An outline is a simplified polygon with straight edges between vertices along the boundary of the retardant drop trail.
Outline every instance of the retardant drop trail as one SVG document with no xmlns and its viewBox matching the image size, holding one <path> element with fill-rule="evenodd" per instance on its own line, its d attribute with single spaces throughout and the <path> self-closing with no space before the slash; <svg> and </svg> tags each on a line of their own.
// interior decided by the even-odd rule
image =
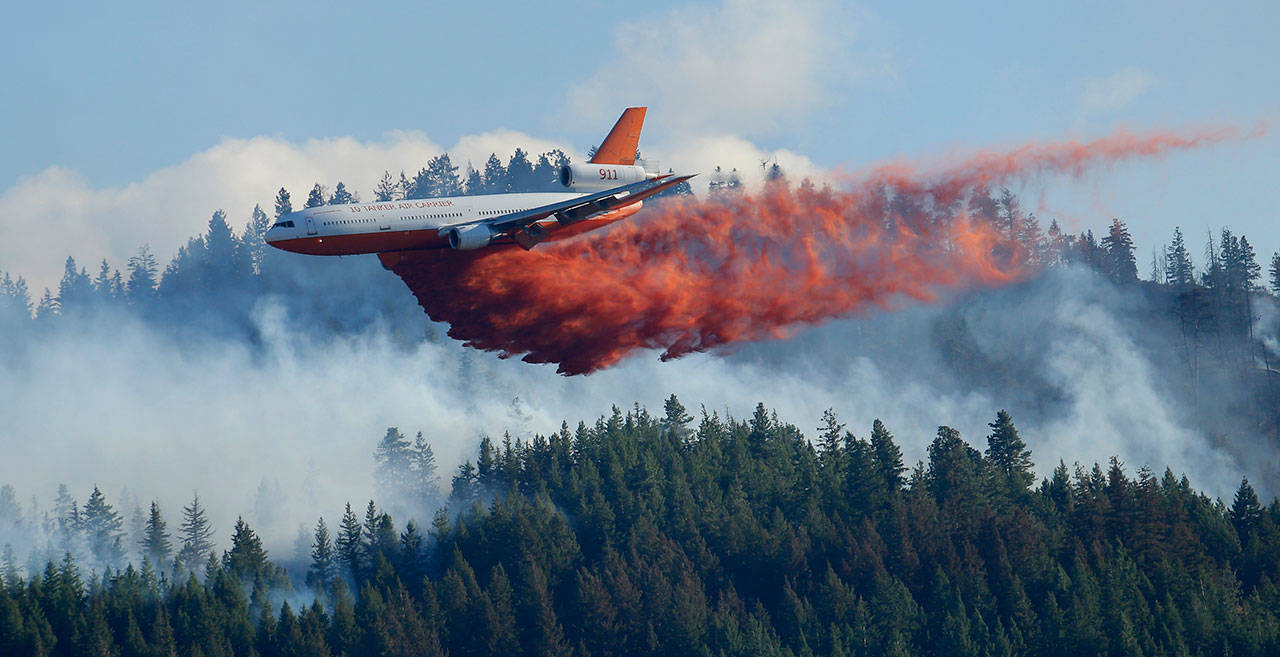
<svg viewBox="0 0 1280 657">
<path fill-rule="evenodd" d="M 834 190 L 771 184 L 758 193 L 733 193 L 709 200 L 684 199 L 653 203 L 630 221 L 531 250 L 497 249 L 477 254 L 452 251 L 420 252 L 393 265 L 432 319 L 450 324 L 449 335 L 471 346 L 536 363 L 555 363 L 562 374 L 582 374 L 611 366 L 638 349 L 661 349 L 663 361 L 730 343 L 783 337 L 788 331 L 903 300 L 931 301 L 944 291 L 1008 284 L 1036 272 L 1035 251 L 1017 231 L 1001 225 L 989 202 L 992 186 L 1049 175 L 1079 175 L 1092 168 L 1124 159 L 1190 148 L 1236 136 L 1231 130 L 1184 135 L 1120 133 L 1088 143 L 1062 142 L 981 153 L 931 173 L 902 163 L 877 167 Z"/>
</svg>

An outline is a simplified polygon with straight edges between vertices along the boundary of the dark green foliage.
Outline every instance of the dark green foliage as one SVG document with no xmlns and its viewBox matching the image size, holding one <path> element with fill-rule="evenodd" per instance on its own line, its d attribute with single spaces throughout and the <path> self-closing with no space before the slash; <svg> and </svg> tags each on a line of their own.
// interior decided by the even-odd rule
<svg viewBox="0 0 1280 657">
<path fill-rule="evenodd" d="M 122 544 L 123 534 L 122 530 L 123 520 L 108 502 L 96 485 L 88 500 L 84 506 L 80 520 L 80 527 L 84 534 L 92 555 L 100 562 L 109 564 L 121 562 L 124 552 Z"/>
<path fill-rule="evenodd" d="M 404 189 L 405 198 L 414 199 L 462 195 L 463 191 L 462 181 L 458 175 L 458 167 L 453 165 L 450 156 L 446 153 L 431 159 L 407 185 Z"/>
<path fill-rule="evenodd" d="M 358 196 L 347 189 L 344 183 L 339 181 L 336 186 L 334 192 L 328 199 L 327 204 L 332 205 L 358 203 L 359 201 Z"/>
<path fill-rule="evenodd" d="M 180 535 L 182 539 L 182 547 L 179 552 L 177 559 L 182 566 L 190 570 L 198 568 L 211 553 L 213 546 L 213 530 L 205 509 L 200 504 L 198 494 L 194 494 L 191 504 L 183 508 L 183 521 L 180 527 Z"/>
<path fill-rule="evenodd" d="M 997 476 L 998 482 L 1016 494 L 1024 492 L 1034 481 L 1033 464 L 1030 458 L 1031 453 L 1020 438 L 1009 414 L 1003 409 L 998 412 L 995 420 L 988 425 L 993 432 L 988 436 L 988 447 L 986 454 Z"/>
<path fill-rule="evenodd" d="M 1269 270 L 1269 289 L 1272 295 L 1280 295 L 1280 251 L 1273 254 Z"/>
<path fill-rule="evenodd" d="M 166 523 L 162 516 L 157 502 L 153 501 L 150 506 L 150 511 L 145 526 L 141 546 L 143 555 L 157 568 L 166 568 L 171 554 L 172 546 Z"/>
<path fill-rule="evenodd" d="M 310 191 L 305 206 L 307 208 L 319 207 L 320 206 L 325 205 L 326 201 L 324 187 L 317 182 Z"/>
<path fill-rule="evenodd" d="M 347 574 L 356 577 L 362 572 L 362 554 L 363 550 L 362 529 L 358 518 L 348 502 L 339 529 L 338 537 L 335 542 L 337 557 Z"/>
<path fill-rule="evenodd" d="M 385 202 L 400 199 L 405 189 L 392 177 L 389 171 L 384 171 L 384 174 L 375 188 L 374 199 L 375 202 Z"/>
<path fill-rule="evenodd" d="M 322 516 L 318 519 L 314 535 L 314 541 L 310 552 L 311 560 L 306 579 L 307 584 L 320 593 L 327 591 L 331 585 L 338 571 L 338 564 L 337 555 L 327 527 Z"/>
<path fill-rule="evenodd" d="M 916 472 L 904 482 L 901 454 L 884 424 L 874 423 L 870 441 L 850 435 L 831 409 L 821 419 L 816 448 L 761 403 L 746 422 L 704 413 L 697 430 L 680 435 L 690 418 L 673 396 L 659 418 L 638 407 L 547 436 L 485 443 L 476 465 L 466 464 L 455 479 L 453 516 L 441 511 L 425 536 L 411 522 L 397 535 L 392 518 L 370 502 L 362 522 L 348 505 L 334 546 L 322 519 L 317 523 L 308 580 L 319 600 L 307 606 L 273 605 L 268 592 L 289 586 L 248 524 L 238 521 L 223 559 L 211 561 L 203 574 L 167 581 L 133 567 L 87 579 L 70 555 L 34 578 L 0 577 L 0 648 L 5 654 L 402 655 L 878 655 L 1275 654 L 1280 647 L 1280 504 L 1263 507 L 1245 480 L 1230 507 L 1210 500 L 1167 471 L 1158 479 L 1144 468 L 1132 479 L 1118 460 L 1073 471 L 1062 462 L 1038 489 L 1029 489 L 1030 454 L 1006 412 L 996 414 L 985 455 L 967 444 L 956 430 L 941 426 Z M 83 518 L 103 518 L 106 501 L 94 493 Z M 65 490 L 57 515 L 80 518 Z M 183 529 L 204 512 L 194 500 Z M 353 601 L 348 581 L 361 592 Z"/>
<path fill-rule="evenodd" d="M 374 457 L 376 465 L 375 476 L 379 496 L 385 499 L 401 499 L 411 493 L 414 485 L 414 457 L 411 444 L 397 428 L 390 426 L 376 448 Z"/>
<path fill-rule="evenodd" d="M 231 539 L 231 548 L 223 554 L 221 562 L 222 572 L 237 579 L 244 584 L 252 584 L 256 588 L 264 585 L 270 588 L 286 586 L 288 579 L 284 572 L 268 560 L 267 553 L 260 538 L 242 518 L 237 518 Z"/>
<path fill-rule="evenodd" d="M 1107 236 L 1102 239 L 1100 245 L 1103 251 L 1103 271 L 1114 282 L 1121 284 L 1131 284 L 1137 282 L 1137 269 L 1132 238 L 1125 223 L 1118 219 L 1113 219 Z"/>
<path fill-rule="evenodd" d="M 282 187 L 277 194 L 274 203 L 274 215 L 277 220 L 293 211 L 290 195 L 288 191 Z"/>
<path fill-rule="evenodd" d="M 479 190 L 473 191 L 468 185 L 468 193 L 480 193 L 487 194 L 509 192 L 506 168 L 495 154 L 491 154 L 485 164 L 482 174 L 483 183 Z"/>
<path fill-rule="evenodd" d="M 1194 266 L 1185 244 L 1184 237 L 1179 227 L 1175 227 L 1173 241 L 1165 250 L 1165 283 L 1180 291 L 1190 288 L 1195 283 Z"/>
</svg>

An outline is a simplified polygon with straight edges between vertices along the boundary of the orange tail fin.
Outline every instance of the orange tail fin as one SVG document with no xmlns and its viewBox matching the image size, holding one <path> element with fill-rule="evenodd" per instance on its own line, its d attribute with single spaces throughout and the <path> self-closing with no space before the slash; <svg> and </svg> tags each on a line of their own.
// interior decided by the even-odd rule
<svg viewBox="0 0 1280 657">
<path fill-rule="evenodd" d="M 625 110 L 611 131 L 590 160 L 591 163 L 602 164 L 633 165 L 640 135 L 647 107 L 632 107 Z"/>
</svg>

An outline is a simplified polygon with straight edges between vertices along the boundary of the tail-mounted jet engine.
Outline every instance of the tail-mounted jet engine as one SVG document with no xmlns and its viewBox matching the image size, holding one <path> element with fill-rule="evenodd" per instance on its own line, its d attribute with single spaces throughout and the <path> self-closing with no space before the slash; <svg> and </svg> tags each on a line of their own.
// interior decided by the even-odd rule
<svg viewBox="0 0 1280 657">
<path fill-rule="evenodd" d="M 642 166 L 595 164 L 587 163 L 561 166 L 559 173 L 559 181 L 561 185 L 574 191 L 587 192 L 601 191 L 629 184 L 644 181 L 650 177 Z"/>
</svg>

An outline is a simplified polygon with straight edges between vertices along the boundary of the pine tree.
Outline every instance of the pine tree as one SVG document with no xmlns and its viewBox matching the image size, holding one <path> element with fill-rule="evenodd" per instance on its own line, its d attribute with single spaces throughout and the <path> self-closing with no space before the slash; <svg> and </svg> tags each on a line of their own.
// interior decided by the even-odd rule
<svg viewBox="0 0 1280 657">
<path fill-rule="evenodd" d="M 425 167 L 420 169 L 413 179 L 407 182 L 404 188 L 404 197 L 407 199 L 418 199 L 429 198 L 432 194 L 432 188 L 430 172 Z"/>
<path fill-rule="evenodd" d="M 417 527 L 417 523 L 411 520 L 407 523 L 405 531 L 401 533 L 399 541 L 400 547 L 399 572 L 402 579 L 412 582 L 420 582 L 425 573 L 423 548 L 424 542 L 422 534 Z"/>
<path fill-rule="evenodd" d="M 512 591 L 507 574 L 500 563 L 491 572 L 489 588 L 484 595 L 483 618 L 484 637 L 486 642 L 487 654 L 496 655 L 515 655 L 519 647 L 516 630 L 515 615 L 512 603 Z"/>
<path fill-rule="evenodd" d="M 323 186 L 318 183 L 316 183 L 309 193 L 305 207 L 308 208 L 319 207 L 325 205 L 325 191 Z"/>
<path fill-rule="evenodd" d="M 468 165 L 465 186 L 465 193 L 468 195 L 473 195 L 485 193 L 484 181 L 481 173 L 477 170 Z"/>
<path fill-rule="evenodd" d="M 79 530 L 78 504 L 70 494 L 67 486 L 60 483 L 54 503 L 53 512 L 56 524 L 64 544 L 69 541 L 71 533 Z"/>
<path fill-rule="evenodd" d="M 986 484 L 980 480 L 981 455 L 962 440 L 958 431 L 950 427 L 939 426 L 935 439 L 927 449 L 929 459 L 928 468 L 925 473 L 925 481 L 930 491 L 939 502 L 954 501 L 958 507 L 977 511 L 977 503 L 981 497 Z"/>
<path fill-rule="evenodd" d="M 1270 290 L 1273 295 L 1280 296 L 1280 250 L 1273 254 L 1269 270 L 1270 278 Z"/>
<path fill-rule="evenodd" d="M 540 154 L 533 170 L 533 183 L 535 191 L 548 191 L 561 189 L 559 182 L 559 174 L 561 167 L 569 163 L 569 159 L 559 148 L 551 151 Z"/>
<path fill-rule="evenodd" d="M 1245 477 L 1237 491 L 1230 510 L 1230 518 L 1243 544 L 1262 518 L 1262 510 L 1256 492 Z"/>
<path fill-rule="evenodd" d="M 204 250 L 201 264 L 203 265 L 207 276 L 206 285 L 210 288 L 231 280 L 241 272 L 242 268 L 236 260 L 238 248 L 236 237 L 226 219 L 226 213 L 222 210 L 216 210 L 208 223 L 208 228 L 204 241 Z M 246 262 L 243 269 L 248 269 Z"/>
<path fill-rule="evenodd" d="M 1237 265 L 1239 278 L 1242 282 L 1242 289 L 1244 293 L 1251 293 L 1259 289 L 1257 282 L 1262 279 L 1262 267 L 1257 263 L 1255 251 L 1245 236 L 1240 236 Z"/>
<path fill-rule="evenodd" d="M 1201 277 L 1202 282 L 1205 287 L 1212 289 L 1217 289 L 1225 286 L 1224 274 L 1220 255 L 1211 231 L 1207 236 L 1207 240 L 1205 248 L 1206 263 L 1205 270 Z"/>
<path fill-rule="evenodd" d="M 1014 491 L 1020 493 L 1025 491 L 1034 481 L 1033 464 L 1030 459 L 1031 453 L 1019 436 L 1009 414 L 1003 409 L 998 412 L 995 420 L 988 425 L 992 431 L 988 438 L 988 447 L 986 455 L 996 470 Z"/>
<path fill-rule="evenodd" d="M 1114 218 L 1107 236 L 1102 239 L 1101 244 L 1106 254 L 1106 267 L 1104 271 L 1113 281 L 1119 284 L 1129 284 L 1137 281 L 1137 269 L 1132 238 L 1126 226 L 1118 218 Z"/>
<path fill-rule="evenodd" d="M 60 310 L 58 302 L 51 294 L 50 290 L 46 288 L 42 297 L 36 308 L 35 318 L 39 320 L 51 320 L 54 316 L 58 315 Z"/>
<path fill-rule="evenodd" d="M 363 550 L 362 531 L 359 519 L 353 511 L 351 505 L 347 503 L 335 544 L 338 559 L 351 575 L 358 578 L 362 572 L 362 554 Z"/>
<path fill-rule="evenodd" d="M 395 198 L 400 199 L 409 198 L 409 193 L 414 183 L 408 178 L 403 170 L 400 173 L 399 179 L 396 184 L 397 185 L 396 196 Z"/>
<path fill-rule="evenodd" d="M 206 510 L 200 505 L 198 494 L 194 494 L 191 504 L 183 508 L 183 521 L 180 526 L 180 535 L 182 543 L 177 559 L 187 570 L 192 570 L 204 561 L 213 549 L 214 544 L 212 540 L 213 530 L 207 517 Z"/>
<path fill-rule="evenodd" d="M 458 175 L 458 167 L 453 165 L 447 152 L 429 160 L 425 170 L 427 178 L 427 196 L 436 197 L 458 196 L 462 194 L 462 182 Z"/>
<path fill-rule="evenodd" d="M 262 275 L 262 265 L 266 252 L 265 234 L 270 227 L 270 219 L 259 205 L 255 205 L 250 218 L 239 241 L 245 252 L 245 259 L 252 272 L 258 275 Z"/>
<path fill-rule="evenodd" d="M 508 163 L 506 170 L 506 190 L 514 192 L 526 192 L 535 191 L 533 164 L 528 160 L 528 155 L 522 148 L 517 148 Z"/>
<path fill-rule="evenodd" d="M 416 435 L 412 448 L 412 457 L 414 485 L 414 494 L 419 498 L 430 503 L 434 504 L 438 495 L 438 484 L 437 465 L 433 449 L 429 443 L 425 440 L 420 430 Z"/>
<path fill-rule="evenodd" d="M 371 499 L 366 508 L 365 520 L 363 528 L 364 538 L 365 561 L 374 575 L 380 575 L 385 562 L 387 564 L 397 561 L 398 539 L 391 516 L 387 513 L 378 509 Z"/>
<path fill-rule="evenodd" d="M 326 591 L 332 583 L 337 573 L 336 551 L 323 517 L 319 517 L 314 534 L 314 541 L 310 550 L 311 563 L 308 569 L 306 581 L 309 586 L 318 591 Z"/>
<path fill-rule="evenodd" d="M 6 271 L 0 284 L 0 321 L 7 316 L 17 320 L 29 320 L 33 309 L 30 294 L 25 281 L 21 276 L 14 280 Z"/>
<path fill-rule="evenodd" d="M 101 302 L 108 302 L 112 300 L 114 295 L 114 290 L 110 267 L 107 261 L 103 259 L 100 264 L 99 272 L 93 283 L 93 289 L 97 299 Z"/>
<path fill-rule="evenodd" d="M 334 192 L 327 201 L 327 205 L 353 204 L 359 202 L 358 195 L 349 191 L 343 182 L 339 181 L 336 186 Z"/>
<path fill-rule="evenodd" d="M 483 182 L 482 193 L 489 194 L 510 191 L 506 189 L 507 183 L 506 170 L 495 154 L 491 153 L 484 167 L 483 174 Z"/>
<path fill-rule="evenodd" d="M 689 433 L 688 424 L 694 419 L 686 411 L 685 407 L 681 404 L 674 392 L 664 402 L 664 417 L 662 421 L 662 426 L 664 430 L 673 434 L 682 439 Z"/>
<path fill-rule="evenodd" d="M 68 257 L 64 264 L 64 272 L 59 284 L 57 303 L 59 313 L 64 315 L 87 308 L 93 300 L 93 287 L 87 272 L 82 268 L 78 270 L 74 258 Z"/>
<path fill-rule="evenodd" d="M 1007 188 L 1002 188 L 1000 196 L 997 201 L 997 216 L 1000 221 L 1002 229 L 1008 239 L 1015 239 L 1022 220 L 1020 204 L 1016 196 Z"/>
<path fill-rule="evenodd" d="M 870 440 L 875 466 L 887 490 L 895 492 L 901 489 L 904 483 L 903 474 L 906 469 L 904 465 L 901 451 L 894 441 L 892 435 L 879 419 L 874 419 Z"/>
<path fill-rule="evenodd" d="M 375 479 L 379 495 L 384 499 L 390 499 L 397 502 L 407 499 L 415 487 L 414 467 L 415 463 L 415 454 L 408 440 L 396 427 L 389 427 L 384 436 L 375 449 Z"/>
<path fill-rule="evenodd" d="M 12 546 L 10 543 L 5 543 L 2 554 L 0 557 L 0 591 L 6 588 L 13 589 L 20 584 L 20 573 L 17 559 Z M 0 629 L 0 635 L 4 634 L 3 629 Z M 0 646 L 4 646 L 1 642 Z"/>
<path fill-rule="evenodd" d="M 1185 290 L 1194 285 L 1194 267 L 1184 241 L 1184 237 L 1179 227 L 1175 227 L 1173 242 L 1166 250 L 1165 271 L 1165 280 L 1167 284 L 1172 286 L 1177 290 Z"/>
<path fill-rule="evenodd" d="M 143 537 L 140 543 L 144 556 L 158 567 L 163 568 L 168 564 L 171 552 L 171 542 L 166 523 L 163 518 L 157 502 L 153 501 L 150 506 L 150 511 L 144 527 Z"/>
<path fill-rule="evenodd" d="M 386 202 L 396 200 L 402 190 L 388 171 L 384 171 L 384 175 L 380 180 L 375 190 L 375 196 L 374 200 L 377 202 Z"/>
<path fill-rule="evenodd" d="M 824 410 L 821 420 L 822 425 L 818 427 L 819 435 L 819 455 L 824 465 L 828 467 L 836 462 L 841 452 L 842 438 L 846 425 L 839 421 L 834 409 L 830 408 Z"/>
<path fill-rule="evenodd" d="M 451 480 L 450 502 L 467 509 L 480 500 L 481 491 L 478 482 L 477 470 L 472 461 L 468 460 L 458 467 L 458 471 Z"/>
<path fill-rule="evenodd" d="M 92 553 L 98 561 L 115 566 L 124 556 L 121 544 L 123 520 L 108 502 L 96 485 L 83 509 L 82 527 Z"/>
<path fill-rule="evenodd" d="M 270 576 L 267 554 L 260 538 L 242 518 L 238 516 L 231 539 L 231 548 L 222 555 L 222 566 L 223 570 L 244 583 L 254 582 L 261 578 Z"/>
<path fill-rule="evenodd" d="M 275 219 L 278 220 L 293 211 L 290 195 L 286 189 L 282 187 L 278 192 L 275 199 L 274 204 Z"/>
</svg>

